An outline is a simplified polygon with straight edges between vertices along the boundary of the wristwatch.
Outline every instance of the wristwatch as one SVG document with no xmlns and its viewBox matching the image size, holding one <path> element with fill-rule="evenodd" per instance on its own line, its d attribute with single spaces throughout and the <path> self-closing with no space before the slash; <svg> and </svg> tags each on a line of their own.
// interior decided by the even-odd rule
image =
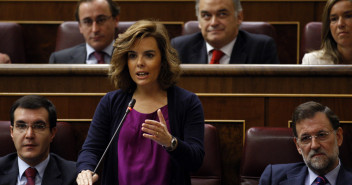
<svg viewBox="0 0 352 185">
<path fill-rule="evenodd" d="M 163 146 L 164 149 L 168 151 L 172 151 L 176 149 L 178 142 L 176 137 L 172 136 L 171 143 L 171 145 L 169 147 Z"/>
</svg>

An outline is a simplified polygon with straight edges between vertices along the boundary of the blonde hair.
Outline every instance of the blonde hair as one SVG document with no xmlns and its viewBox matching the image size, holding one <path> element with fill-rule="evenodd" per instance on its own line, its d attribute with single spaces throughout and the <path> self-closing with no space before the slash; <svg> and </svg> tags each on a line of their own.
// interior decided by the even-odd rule
<svg viewBox="0 0 352 185">
<path fill-rule="evenodd" d="M 181 63 L 178 57 L 177 52 L 171 45 L 167 31 L 163 24 L 157 21 L 144 20 L 140 20 L 127 29 L 125 33 L 119 35 L 114 44 L 115 48 L 112 57 L 109 72 L 110 79 L 112 80 L 116 88 L 119 88 L 127 92 L 133 92 L 136 88 L 136 84 L 132 79 L 129 73 L 127 62 L 128 62 L 128 52 L 134 45 L 137 40 L 142 39 L 148 37 L 153 37 L 156 41 L 161 54 L 161 67 L 158 79 L 158 82 L 161 88 L 165 90 L 176 83 L 179 78 L 181 71 L 179 64 Z"/>
</svg>

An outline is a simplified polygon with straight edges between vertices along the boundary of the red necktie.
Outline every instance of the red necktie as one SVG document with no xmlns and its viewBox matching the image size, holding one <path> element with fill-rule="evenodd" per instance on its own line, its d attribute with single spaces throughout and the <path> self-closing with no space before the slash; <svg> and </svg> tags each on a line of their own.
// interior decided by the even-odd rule
<svg viewBox="0 0 352 185">
<path fill-rule="evenodd" d="M 93 53 L 95 57 L 97 60 L 98 64 L 105 64 L 104 57 L 105 53 L 100 51 L 96 51 Z"/>
<path fill-rule="evenodd" d="M 37 172 L 35 168 L 32 168 L 30 167 L 25 170 L 25 175 L 27 179 L 27 184 L 25 185 L 35 185 L 35 180 L 36 174 Z"/>
<path fill-rule="evenodd" d="M 210 64 L 219 64 L 219 62 L 221 58 L 224 54 L 221 50 L 214 49 L 212 52 L 212 56 Z"/>
</svg>

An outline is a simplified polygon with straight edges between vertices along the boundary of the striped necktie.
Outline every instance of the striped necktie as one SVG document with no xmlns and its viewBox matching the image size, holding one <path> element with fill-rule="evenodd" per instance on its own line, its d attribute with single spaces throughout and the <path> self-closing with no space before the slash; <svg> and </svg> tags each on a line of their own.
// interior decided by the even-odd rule
<svg viewBox="0 0 352 185">
<path fill-rule="evenodd" d="M 318 176 L 315 180 L 312 185 L 325 185 L 329 183 L 325 176 Z"/>
</svg>

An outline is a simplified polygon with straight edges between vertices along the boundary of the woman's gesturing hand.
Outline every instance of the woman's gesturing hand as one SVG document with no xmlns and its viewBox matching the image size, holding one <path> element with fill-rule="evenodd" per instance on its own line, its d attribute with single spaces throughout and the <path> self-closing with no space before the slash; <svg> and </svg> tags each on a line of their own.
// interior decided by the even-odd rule
<svg viewBox="0 0 352 185">
<path fill-rule="evenodd" d="M 159 144 L 163 146 L 168 147 L 171 145 L 171 141 L 172 137 L 167 128 L 166 122 L 160 109 L 158 109 L 157 112 L 160 122 L 153 120 L 145 120 L 145 123 L 142 124 L 142 131 L 144 132 L 143 135 L 146 138 L 152 139 L 153 140 Z"/>
</svg>

